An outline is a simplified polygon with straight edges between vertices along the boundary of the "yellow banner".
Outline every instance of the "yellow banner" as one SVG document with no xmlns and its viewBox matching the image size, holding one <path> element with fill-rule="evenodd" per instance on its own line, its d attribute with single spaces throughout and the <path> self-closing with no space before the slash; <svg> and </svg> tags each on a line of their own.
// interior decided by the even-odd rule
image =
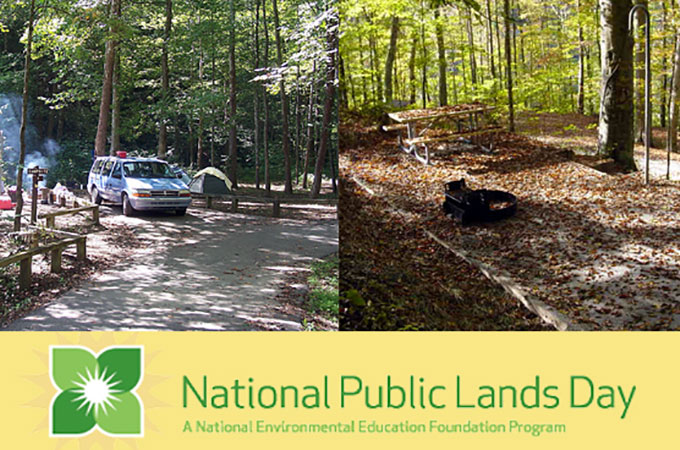
<svg viewBox="0 0 680 450">
<path fill-rule="evenodd" d="M 118 449 L 317 448 L 436 448 L 488 449 L 509 448 L 534 449 L 615 448 L 674 448 L 678 443 L 680 388 L 679 333 L 180 333 L 176 332 L 112 333 L 4 333 L 0 334 L 1 436 L 2 448 Z"/>
</svg>

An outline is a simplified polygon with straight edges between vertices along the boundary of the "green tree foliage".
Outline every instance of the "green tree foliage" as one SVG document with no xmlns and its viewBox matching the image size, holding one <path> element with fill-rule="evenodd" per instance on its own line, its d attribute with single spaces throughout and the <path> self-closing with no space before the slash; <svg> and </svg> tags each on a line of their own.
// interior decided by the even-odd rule
<svg viewBox="0 0 680 450">
<path fill-rule="evenodd" d="M 280 64 L 275 53 L 273 1 L 261 0 L 259 8 L 259 67 L 255 67 L 256 2 L 248 0 L 172 0 L 172 25 L 167 39 L 166 1 L 140 2 L 121 0 L 121 19 L 109 15 L 111 0 L 36 0 L 37 15 L 34 35 L 33 62 L 29 91 L 30 121 L 38 140 L 51 138 L 70 151 L 76 142 L 87 159 L 71 158 L 88 167 L 99 116 L 106 41 L 117 40 L 117 56 L 120 60 L 117 85 L 120 102 L 120 140 L 122 150 L 141 155 L 154 155 L 158 152 L 161 123 L 165 123 L 167 160 L 194 167 L 214 164 L 227 172 L 231 164 L 229 150 L 230 136 L 235 128 L 239 180 L 247 182 L 254 179 L 256 152 L 261 162 L 263 136 L 258 136 L 259 149 L 255 145 L 255 91 L 259 88 L 259 122 L 263 121 L 263 95 L 267 97 L 270 112 L 268 134 L 270 170 L 273 182 L 285 180 L 282 133 L 282 97 L 291 111 L 289 141 L 292 168 L 300 166 L 305 155 L 307 132 L 297 133 L 296 123 L 306 131 L 307 110 L 311 105 L 313 126 L 322 123 L 324 70 L 313 71 L 313 64 L 325 69 L 326 49 L 325 15 L 333 7 L 329 0 L 278 0 L 279 30 L 283 46 Z M 0 3 L 0 95 L 21 93 L 25 31 L 28 15 L 26 1 Z M 233 32 L 235 43 L 235 111 L 230 104 L 230 75 L 229 42 Z M 167 47 L 169 81 L 167 91 L 162 84 L 162 59 L 164 43 Z M 264 62 L 263 9 L 266 9 L 269 44 L 269 62 Z M 314 132 L 311 159 L 313 165 L 320 138 Z M 319 93 L 311 104 L 305 100 L 313 85 Z M 286 85 L 288 96 L 280 96 L 281 85 Z M 107 150 L 110 143 L 111 123 L 109 124 Z M 296 122 L 296 114 L 304 119 Z"/>
<path fill-rule="evenodd" d="M 504 0 L 478 0 L 474 2 L 459 0 L 341 0 L 339 4 L 342 32 L 341 49 L 345 70 L 343 84 L 350 109 L 367 110 L 377 107 L 397 107 L 413 99 L 416 107 L 439 105 L 441 93 L 446 92 L 448 103 L 481 101 L 501 106 L 508 104 L 505 89 Z M 579 111 L 579 59 L 583 57 L 583 113 L 596 115 L 600 110 L 601 52 L 599 45 L 599 8 L 597 0 L 510 0 L 512 73 L 516 108 L 565 113 Z M 668 108 L 672 54 L 678 10 L 677 1 L 649 1 L 652 20 L 653 119 L 655 124 L 665 124 Z M 392 97 L 398 104 L 383 105 L 385 66 L 389 52 L 393 17 L 399 17 L 399 31 L 392 78 Z M 446 61 L 446 91 L 438 83 L 441 61 Z M 439 54 L 438 34 L 442 37 L 445 53 Z"/>
</svg>

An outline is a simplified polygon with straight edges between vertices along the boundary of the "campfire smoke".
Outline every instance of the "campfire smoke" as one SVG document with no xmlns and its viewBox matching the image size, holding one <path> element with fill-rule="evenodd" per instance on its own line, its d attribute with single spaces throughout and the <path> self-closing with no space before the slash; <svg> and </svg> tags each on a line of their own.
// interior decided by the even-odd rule
<svg viewBox="0 0 680 450">
<path fill-rule="evenodd" d="M 21 97 L 15 94 L 0 94 L 0 175 L 7 180 L 15 180 L 20 150 L 20 136 L 22 101 Z M 24 186 L 30 186 L 30 181 L 25 172 L 26 169 L 38 166 L 45 168 L 52 168 L 56 163 L 56 158 L 61 150 L 59 146 L 54 140 L 42 138 L 34 126 L 29 122 L 26 128 L 26 148 L 24 178 Z M 45 186 L 45 180 L 40 185 Z"/>
</svg>

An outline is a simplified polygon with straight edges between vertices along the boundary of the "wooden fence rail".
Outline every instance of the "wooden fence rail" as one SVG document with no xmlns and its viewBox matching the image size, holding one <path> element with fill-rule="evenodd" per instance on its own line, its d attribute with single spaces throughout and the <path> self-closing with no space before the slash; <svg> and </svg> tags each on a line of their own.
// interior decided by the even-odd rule
<svg viewBox="0 0 680 450">
<path fill-rule="evenodd" d="M 16 263 L 20 263 L 20 270 L 19 283 L 21 289 L 26 289 L 30 287 L 32 272 L 32 263 L 33 257 L 42 254 L 50 253 L 51 273 L 57 273 L 61 272 L 62 266 L 62 253 L 69 245 L 75 245 L 77 249 L 77 259 L 83 262 L 86 258 L 86 235 L 75 235 L 71 233 L 65 233 L 54 230 L 46 230 L 67 235 L 68 237 L 59 241 L 42 246 L 38 246 L 38 239 L 31 239 L 30 244 L 31 248 L 22 252 L 0 259 L 0 268 L 8 266 Z"/>
<path fill-rule="evenodd" d="M 47 213 L 40 214 L 37 218 L 46 220 L 46 227 L 51 229 L 55 228 L 55 217 L 61 216 L 75 214 L 86 211 L 92 211 L 92 219 L 95 224 L 99 224 L 99 205 L 93 205 L 91 206 L 77 207 L 72 209 L 60 210 L 55 212 Z"/>
<path fill-rule="evenodd" d="M 231 202 L 231 212 L 234 213 L 238 212 L 238 208 L 239 202 L 244 203 L 249 203 L 272 204 L 272 217 L 278 218 L 280 215 L 281 204 L 310 204 L 333 205 L 337 205 L 337 199 L 316 199 L 294 198 L 264 197 L 246 196 L 224 195 L 217 194 L 213 195 L 209 194 L 192 194 L 193 198 L 205 200 L 207 209 L 212 209 L 215 201 Z"/>
</svg>

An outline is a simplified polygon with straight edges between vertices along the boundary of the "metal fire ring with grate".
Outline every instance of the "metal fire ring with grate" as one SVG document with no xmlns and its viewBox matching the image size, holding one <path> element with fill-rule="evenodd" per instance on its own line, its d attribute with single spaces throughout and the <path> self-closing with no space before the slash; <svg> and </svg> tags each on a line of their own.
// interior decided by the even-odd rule
<svg viewBox="0 0 680 450">
<path fill-rule="evenodd" d="M 511 217 L 516 213 L 517 207 L 517 201 L 516 196 L 508 192 L 482 189 L 480 190 L 471 190 L 466 187 L 465 180 L 461 180 L 448 182 L 445 186 L 445 201 L 443 205 L 443 209 L 448 216 L 459 221 L 463 225 L 475 222 L 481 222 L 496 221 Z"/>
</svg>

